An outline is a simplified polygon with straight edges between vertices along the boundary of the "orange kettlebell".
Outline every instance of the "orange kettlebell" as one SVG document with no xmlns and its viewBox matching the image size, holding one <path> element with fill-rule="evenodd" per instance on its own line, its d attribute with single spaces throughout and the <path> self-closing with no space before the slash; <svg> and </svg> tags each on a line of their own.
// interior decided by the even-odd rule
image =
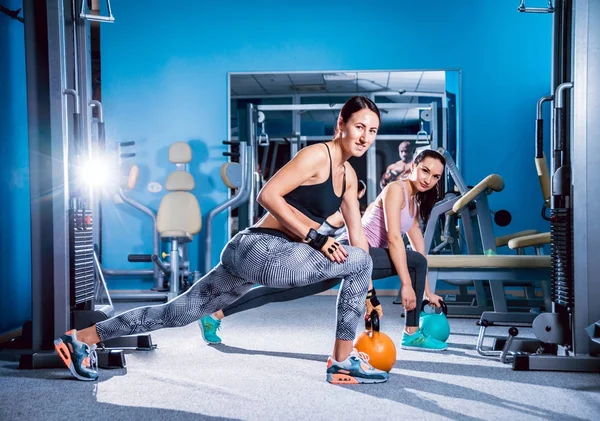
<svg viewBox="0 0 600 421">
<path fill-rule="evenodd" d="M 365 317 L 365 325 L 366 331 L 360 334 L 355 340 L 354 345 L 357 351 L 365 353 L 369 356 L 369 363 L 375 368 L 389 372 L 393 367 L 396 361 L 396 348 L 391 338 L 384 333 L 380 332 L 380 327 L 379 318 L 377 313 L 374 309 L 369 317 Z"/>
</svg>

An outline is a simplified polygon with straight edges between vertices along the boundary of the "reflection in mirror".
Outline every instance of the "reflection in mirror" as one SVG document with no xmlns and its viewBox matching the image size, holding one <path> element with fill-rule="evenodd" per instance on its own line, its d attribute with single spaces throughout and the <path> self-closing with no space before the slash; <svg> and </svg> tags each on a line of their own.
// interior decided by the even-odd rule
<svg viewBox="0 0 600 421">
<path fill-rule="evenodd" d="M 257 221 L 265 212 L 256 202 L 256 196 L 266 181 L 295 155 L 299 149 L 311 144 L 331 140 L 339 111 L 346 100 L 355 95 L 369 96 L 380 108 L 382 120 L 376 142 L 363 157 L 349 159 L 359 178 L 367 184 L 367 193 L 361 200 L 361 209 L 373 201 L 386 183 L 404 174 L 415 153 L 424 148 L 444 147 L 456 161 L 459 155 L 458 120 L 458 97 L 460 78 L 460 70 L 425 71 L 311 72 L 271 73 L 229 73 L 230 120 L 229 133 L 230 161 L 238 163 L 242 171 L 241 186 L 231 191 L 233 196 L 241 191 L 249 197 L 231 209 L 231 235 Z M 451 188 L 451 179 L 446 177 L 444 189 Z"/>
</svg>

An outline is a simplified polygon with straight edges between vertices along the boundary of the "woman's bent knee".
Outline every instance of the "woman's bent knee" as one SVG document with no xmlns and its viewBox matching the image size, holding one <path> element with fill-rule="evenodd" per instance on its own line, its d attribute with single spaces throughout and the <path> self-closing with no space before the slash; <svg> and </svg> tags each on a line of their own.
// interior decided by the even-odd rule
<svg viewBox="0 0 600 421">
<path fill-rule="evenodd" d="M 348 259 L 351 259 L 352 263 L 361 271 L 367 271 L 371 273 L 373 266 L 372 259 L 368 252 L 365 251 L 361 248 L 356 247 L 347 248 L 348 254 Z"/>
<path fill-rule="evenodd" d="M 428 264 L 427 259 L 425 256 L 418 252 L 412 252 L 408 257 L 407 262 L 408 266 L 414 268 L 414 269 L 427 270 Z"/>
</svg>

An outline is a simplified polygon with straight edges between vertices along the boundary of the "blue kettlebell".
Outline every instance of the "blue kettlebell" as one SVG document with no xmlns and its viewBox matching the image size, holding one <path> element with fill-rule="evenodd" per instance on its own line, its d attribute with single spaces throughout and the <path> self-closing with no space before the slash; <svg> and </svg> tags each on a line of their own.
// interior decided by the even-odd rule
<svg viewBox="0 0 600 421">
<path fill-rule="evenodd" d="M 450 334 L 450 327 L 447 318 L 447 312 L 448 310 L 445 302 L 440 300 L 441 308 L 441 313 L 434 312 L 430 313 L 425 313 L 425 306 L 430 304 L 429 300 L 424 300 L 422 303 L 419 322 L 419 326 L 424 333 L 440 341 L 445 342 L 448 338 Z"/>
</svg>

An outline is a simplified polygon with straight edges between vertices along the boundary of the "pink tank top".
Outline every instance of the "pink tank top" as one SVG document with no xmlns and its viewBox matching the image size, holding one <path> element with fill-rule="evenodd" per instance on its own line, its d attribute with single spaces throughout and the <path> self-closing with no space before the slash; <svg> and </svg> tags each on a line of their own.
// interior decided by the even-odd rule
<svg viewBox="0 0 600 421">
<path fill-rule="evenodd" d="M 362 218 L 362 225 L 370 247 L 379 247 L 388 248 L 388 237 L 385 225 L 384 211 L 380 207 L 373 205 L 369 210 Z M 401 234 L 403 235 L 412 227 L 415 218 L 414 215 L 410 215 L 410 211 L 408 191 L 403 183 L 403 187 L 405 198 L 405 205 L 401 211 Z"/>
</svg>

